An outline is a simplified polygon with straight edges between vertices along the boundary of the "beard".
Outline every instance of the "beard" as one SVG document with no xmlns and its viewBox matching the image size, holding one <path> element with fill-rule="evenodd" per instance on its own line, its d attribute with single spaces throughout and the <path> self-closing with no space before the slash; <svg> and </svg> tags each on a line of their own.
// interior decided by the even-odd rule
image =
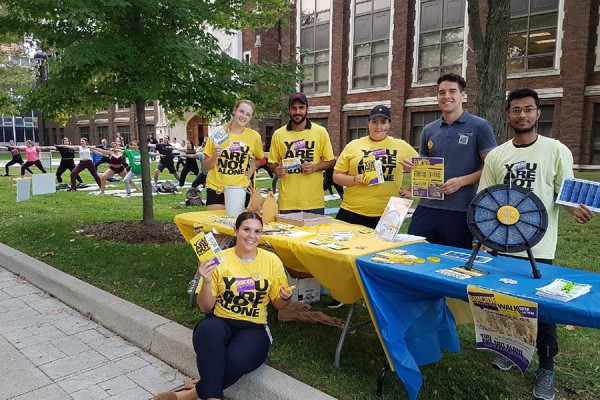
<svg viewBox="0 0 600 400">
<path fill-rule="evenodd" d="M 528 127 L 519 128 L 521 127 L 513 127 L 514 133 L 517 134 L 527 134 L 533 132 L 535 129 L 535 124 L 532 125 Z"/>
<path fill-rule="evenodd" d="M 306 119 L 306 115 L 294 115 L 292 118 L 293 122 L 298 125 L 303 123 Z M 298 121 L 296 121 L 296 117 L 297 119 L 298 117 L 302 118 Z"/>
</svg>

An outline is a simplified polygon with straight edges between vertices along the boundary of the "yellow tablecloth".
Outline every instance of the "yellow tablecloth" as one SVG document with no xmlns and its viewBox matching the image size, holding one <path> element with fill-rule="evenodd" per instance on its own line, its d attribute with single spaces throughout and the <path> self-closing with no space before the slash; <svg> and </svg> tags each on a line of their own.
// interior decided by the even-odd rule
<svg viewBox="0 0 600 400">
<path fill-rule="evenodd" d="M 261 241 L 270 245 L 281 259 L 286 267 L 301 272 L 307 272 L 314 276 L 329 293 L 336 299 L 344 303 L 351 304 L 362 298 L 362 294 L 357 281 L 355 262 L 357 257 L 386 249 L 397 247 L 399 243 L 386 242 L 374 238 L 369 234 L 364 234 L 359 232 L 362 226 L 349 224 L 333 219 L 331 223 L 306 227 L 295 227 L 292 231 L 304 231 L 308 234 L 300 237 L 293 237 L 281 235 L 263 235 Z M 214 229 L 221 234 L 234 235 L 233 225 L 235 218 L 225 217 L 225 211 L 203 211 L 180 214 L 175 217 L 174 222 L 188 242 L 196 233 L 195 228 L 208 232 Z M 335 231 L 353 232 L 352 240 L 336 242 L 348 246 L 348 249 L 336 250 L 314 245 L 306 242 L 310 239 L 323 237 Z"/>
</svg>

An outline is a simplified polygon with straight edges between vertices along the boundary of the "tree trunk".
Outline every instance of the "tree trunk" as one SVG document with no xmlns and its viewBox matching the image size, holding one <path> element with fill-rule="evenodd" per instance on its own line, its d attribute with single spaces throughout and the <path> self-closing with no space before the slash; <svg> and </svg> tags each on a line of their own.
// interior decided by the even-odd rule
<svg viewBox="0 0 600 400">
<path fill-rule="evenodd" d="M 152 188 L 150 172 L 150 163 L 148 155 L 148 139 L 146 130 L 145 111 L 145 99 L 135 99 L 137 130 L 138 130 L 139 144 L 141 158 L 142 178 L 143 204 L 143 224 L 149 224 L 154 222 Z"/>
<path fill-rule="evenodd" d="M 475 60 L 476 74 L 478 83 L 477 94 L 475 100 L 478 115 L 490 122 L 493 128 L 498 144 L 505 139 L 506 65 L 508 50 L 508 40 L 510 25 L 510 0 L 487 0 L 488 10 L 485 29 L 485 33 L 481 26 L 480 11 L 480 0 L 468 0 L 468 15 Z"/>
</svg>

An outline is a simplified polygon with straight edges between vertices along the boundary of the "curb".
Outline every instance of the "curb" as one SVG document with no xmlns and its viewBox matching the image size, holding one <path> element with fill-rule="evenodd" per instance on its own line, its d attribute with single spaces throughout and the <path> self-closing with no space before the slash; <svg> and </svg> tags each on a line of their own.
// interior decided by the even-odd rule
<svg viewBox="0 0 600 400">
<path fill-rule="evenodd" d="M 198 377 L 194 352 L 191 339 L 192 331 L 185 327 L 93 286 L 36 259 L 0 243 L 0 266 L 23 278 L 96 322 L 189 376 Z M 336 399 L 285 374 L 266 365 L 264 365 L 251 373 L 244 376 L 235 384 L 226 390 L 225 395 L 233 399 L 256 400 L 334 400 Z"/>
</svg>

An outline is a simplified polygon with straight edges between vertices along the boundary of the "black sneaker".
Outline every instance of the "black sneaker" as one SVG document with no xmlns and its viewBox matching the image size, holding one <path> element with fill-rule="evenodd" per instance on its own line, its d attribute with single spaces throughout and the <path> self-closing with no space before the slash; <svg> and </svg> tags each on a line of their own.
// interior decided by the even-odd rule
<svg viewBox="0 0 600 400">
<path fill-rule="evenodd" d="M 344 303 L 337 301 L 339 300 L 331 299 L 333 300 L 326 304 L 327 307 L 333 309 L 339 308 L 344 305 Z"/>
</svg>

